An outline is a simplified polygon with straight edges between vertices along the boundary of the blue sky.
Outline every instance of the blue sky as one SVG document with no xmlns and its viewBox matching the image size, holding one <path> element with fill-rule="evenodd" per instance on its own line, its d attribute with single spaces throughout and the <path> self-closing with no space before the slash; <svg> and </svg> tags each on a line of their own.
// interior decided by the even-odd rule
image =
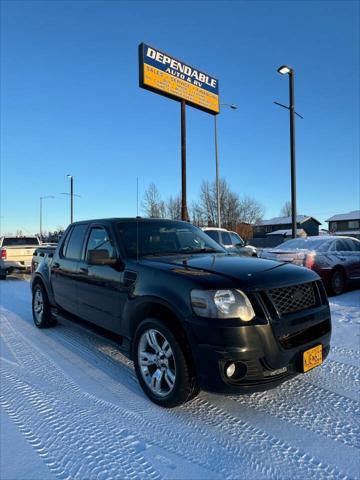
<svg viewBox="0 0 360 480">
<path fill-rule="evenodd" d="M 2 54 L 1 93 L 1 221 L 3 231 L 39 231 L 39 196 L 56 195 L 44 203 L 44 229 L 53 229 L 69 222 L 69 197 L 60 193 L 69 191 L 68 172 L 74 175 L 76 192 L 75 219 L 136 215 L 136 176 L 140 177 L 140 196 L 150 182 L 155 182 L 165 199 L 180 192 L 180 103 L 138 88 L 137 45 L 143 41 L 219 78 L 221 102 L 238 104 L 238 110 L 223 109 L 218 119 L 220 167 L 221 173 L 240 196 L 250 195 L 265 205 L 267 218 L 278 215 L 281 207 L 290 196 L 288 113 L 273 104 L 273 100 L 288 103 L 288 80 L 275 72 L 279 65 L 292 64 L 296 74 L 296 108 L 305 118 L 297 121 L 298 213 L 312 215 L 323 221 L 330 215 L 359 208 L 359 5 L 357 1 L 185 1 L 181 2 L 93 1 L 3 1 L 1 5 Z M 212 115 L 187 107 L 188 189 L 189 202 L 197 197 L 202 180 L 213 180 L 215 173 L 213 119 Z"/>
</svg>

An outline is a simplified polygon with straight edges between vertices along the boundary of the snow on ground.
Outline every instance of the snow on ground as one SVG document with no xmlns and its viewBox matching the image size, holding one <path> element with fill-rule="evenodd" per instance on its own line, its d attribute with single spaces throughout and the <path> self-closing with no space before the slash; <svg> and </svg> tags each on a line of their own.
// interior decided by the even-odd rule
<svg viewBox="0 0 360 480">
<path fill-rule="evenodd" d="M 131 363 L 117 351 L 115 342 L 64 318 L 55 329 L 39 330 L 32 325 L 30 286 L 27 280 L 10 277 L 0 284 L 1 364 L 1 425 L 0 476 L 2 480 L 93 479 L 245 479 L 360 478 L 359 443 L 359 357 L 360 291 L 356 290 L 331 299 L 333 319 L 333 338 L 331 355 L 322 367 L 300 376 L 268 392 L 227 397 L 203 392 L 196 399 L 180 408 L 165 410 L 149 402 L 138 385 Z"/>
</svg>

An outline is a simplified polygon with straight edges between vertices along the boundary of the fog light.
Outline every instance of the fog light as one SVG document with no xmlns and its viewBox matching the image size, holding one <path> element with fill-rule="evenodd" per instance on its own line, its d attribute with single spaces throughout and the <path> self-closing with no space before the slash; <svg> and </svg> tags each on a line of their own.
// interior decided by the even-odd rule
<svg viewBox="0 0 360 480">
<path fill-rule="evenodd" d="M 231 363 L 227 365 L 225 371 L 227 377 L 229 378 L 233 376 L 235 372 L 236 368 L 236 367 L 235 363 Z"/>
</svg>

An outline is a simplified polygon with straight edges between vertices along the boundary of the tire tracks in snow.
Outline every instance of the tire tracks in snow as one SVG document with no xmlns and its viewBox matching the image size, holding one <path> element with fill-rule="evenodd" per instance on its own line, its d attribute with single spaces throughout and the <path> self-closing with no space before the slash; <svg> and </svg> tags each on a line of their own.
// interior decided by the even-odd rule
<svg viewBox="0 0 360 480">
<path fill-rule="evenodd" d="M 238 396 L 231 396 L 231 400 L 276 417 L 323 436 L 353 447 L 359 448 L 360 429 L 359 424 L 353 417 L 359 418 L 360 411 L 358 402 L 304 380 L 300 376 L 282 384 L 275 389 L 267 392 Z"/>
<path fill-rule="evenodd" d="M 301 476 L 315 475 L 320 478 L 347 478 L 335 468 L 320 462 L 302 450 L 295 448 L 260 429 L 252 426 L 231 415 L 225 411 L 198 397 L 193 401 L 180 409 L 174 410 L 170 416 L 179 421 L 178 417 L 189 430 L 180 433 L 185 440 L 180 443 L 178 435 L 166 435 L 168 439 L 163 446 L 169 451 L 169 439 L 173 445 L 180 444 L 181 453 L 183 454 L 190 448 L 197 458 L 200 451 L 207 450 L 208 458 L 201 458 L 200 465 L 209 467 L 209 457 L 220 461 L 218 472 L 229 478 L 239 478 L 238 467 L 246 467 L 240 474 L 244 477 L 252 477 L 256 471 L 256 479 L 260 475 L 264 477 L 280 477 L 282 472 L 287 471 L 290 477 L 297 478 Z M 119 370 L 119 363 L 98 349 L 97 340 L 102 338 L 82 331 L 76 334 L 68 327 L 66 333 L 61 329 L 62 338 L 65 336 L 70 344 L 83 354 L 111 364 Z M 194 429 L 207 439 L 203 446 L 197 437 L 193 442 L 188 432 Z M 168 428 L 168 420 L 156 429 L 161 437 Z M 130 368 L 131 362 L 127 359 L 125 369 L 132 378 L 134 374 Z M 157 407 L 151 405 L 150 416 Z M 141 398 L 140 409 L 144 409 L 144 402 Z M 135 408 L 133 399 L 131 399 L 131 409 Z M 214 432 L 217 436 L 215 445 L 213 441 Z M 240 465 L 235 461 L 236 457 L 241 459 Z M 114 405 L 112 410 L 116 411 L 119 407 Z M 100 339 L 101 348 L 104 349 L 104 344 Z M 89 345 L 84 346 L 84 337 Z M 154 431 L 154 424 L 150 424 L 150 428 Z M 117 394 L 122 388 L 115 388 Z M 223 463 L 227 455 L 226 463 L 227 469 Z M 215 459 L 220 451 L 220 459 Z M 186 456 L 192 458 L 188 451 Z M 187 415 L 183 417 L 184 409 Z M 124 357 L 119 353 L 120 358 Z"/>
<path fill-rule="evenodd" d="M 354 396 L 355 400 L 359 400 L 360 376 L 360 371 L 359 367 L 340 362 L 336 360 L 327 360 L 321 367 L 313 370 L 303 377 L 304 381 L 323 387 L 330 390 L 334 389 L 334 382 L 336 382 L 336 387 L 339 387 L 339 391 L 347 392 L 353 396 Z M 355 391 L 357 395 L 353 395 Z"/>
<path fill-rule="evenodd" d="M 63 479 L 92 478 L 96 477 L 125 479 L 150 478 L 156 480 L 161 478 L 160 474 L 146 461 L 131 435 L 136 429 L 132 420 L 124 421 L 121 427 L 115 421 L 111 426 L 104 418 L 100 421 L 94 398 L 85 394 L 75 385 L 71 384 L 64 374 L 43 355 L 35 351 L 13 331 L 11 326 L 2 319 L 1 323 L 2 333 L 7 343 L 12 344 L 21 359 L 22 368 L 2 366 L 1 373 L 2 384 L 1 393 L 1 404 L 10 417 L 57 477 Z"/>
<path fill-rule="evenodd" d="M 357 367 L 330 360 L 323 364 L 320 370 L 314 370 L 306 376 L 299 376 L 281 385 L 277 389 L 250 395 L 233 396 L 229 397 L 242 404 L 270 414 L 289 422 L 294 422 L 298 425 L 319 435 L 330 436 L 333 440 L 340 441 L 346 445 L 358 447 L 358 442 L 360 430 L 355 424 L 349 423 L 349 413 L 359 417 L 360 410 L 358 402 L 331 390 L 331 378 L 336 374 L 337 380 L 344 390 L 354 390 L 359 382 L 359 371 Z M 87 332 L 86 339 L 87 344 L 86 349 L 107 362 L 115 366 L 124 361 L 128 367 L 133 363 L 121 354 L 117 353 L 115 347 L 106 348 L 103 344 L 101 352 L 98 345 L 102 343 L 101 337 Z M 74 333 L 71 328 L 66 328 L 70 341 L 74 339 Z M 76 341 L 83 348 L 83 340 L 80 336 Z M 114 351 L 118 361 L 110 356 Z M 311 405 L 311 411 L 309 414 L 309 405 Z M 81 330 L 76 333 L 81 335 Z M 333 430 L 335 423 L 335 433 Z"/>
<path fill-rule="evenodd" d="M 348 358 L 353 360 L 358 361 L 360 356 L 360 350 L 354 350 L 346 347 L 338 346 L 331 346 L 330 353 L 330 359 L 332 352 L 333 354 L 342 356 L 346 359 Z"/>
</svg>

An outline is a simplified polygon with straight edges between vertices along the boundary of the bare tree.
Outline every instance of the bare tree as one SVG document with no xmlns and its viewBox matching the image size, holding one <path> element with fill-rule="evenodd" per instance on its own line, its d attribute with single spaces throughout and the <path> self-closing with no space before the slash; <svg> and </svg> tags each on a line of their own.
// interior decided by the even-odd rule
<svg viewBox="0 0 360 480">
<path fill-rule="evenodd" d="M 220 184 L 220 203 L 221 223 L 223 227 L 230 229 L 235 230 L 238 223 L 255 223 L 262 219 L 264 214 L 264 207 L 256 200 L 248 196 L 242 199 L 239 198 L 239 195 L 231 190 L 229 185 L 225 179 L 221 179 Z M 191 209 L 193 223 L 202 226 L 217 226 L 217 206 L 216 183 L 203 182 L 201 186 L 199 202 L 194 202 Z"/>
<path fill-rule="evenodd" d="M 242 223 L 246 223 L 253 224 L 260 222 L 263 218 L 265 210 L 262 204 L 250 196 L 247 196 L 240 200 L 239 211 L 239 217 L 238 221 Z"/>
<path fill-rule="evenodd" d="M 191 223 L 199 227 L 207 226 L 208 224 L 204 216 L 204 213 L 202 209 L 198 203 L 194 201 L 191 206 L 189 213 L 191 219 Z"/>
<path fill-rule="evenodd" d="M 291 216 L 292 212 L 291 205 L 291 200 L 290 202 L 289 200 L 285 202 L 281 209 L 280 214 L 282 216 L 287 217 Z"/>
<path fill-rule="evenodd" d="M 158 190 L 154 183 L 150 183 L 148 187 L 145 192 L 143 201 L 141 202 L 141 206 L 146 215 L 151 218 L 166 218 L 166 209 L 164 201 L 162 201 Z"/>
<path fill-rule="evenodd" d="M 181 219 L 181 200 L 180 196 L 178 196 L 174 197 L 170 196 L 166 203 L 166 212 L 167 218 L 174 220 L 178 220 Z"/>
<path fill-rule="evenodd" d="M 229 185 L 225 179 L 220 179 L 220 205 L 221 221 L 222 227 L 233 230 L 236 230 L 238 223 L 247 223 L 251 224 L 256 223 L 262 219 L 264 214 L 264 207 L 256 200 L 248 196 L 240 199 L 238 194 L 232 191 Z M 190 209 L 190 217 L 194 225 L 201 226 L 217 226 L 217 194 L 215 182 L 204 181 L 201 185 L 200 190 L 199 200 L 193 202 Z M 170 196 L 166 202 L 162 200 L 159 192 L 155 184 L 151 183 L 146 190 L 144 196 L 141 206 L 147 216 L 153 218 L 160 218 L 181 219 L 181 199 L 179 195 L 175 197 Z"/>
</svg>

